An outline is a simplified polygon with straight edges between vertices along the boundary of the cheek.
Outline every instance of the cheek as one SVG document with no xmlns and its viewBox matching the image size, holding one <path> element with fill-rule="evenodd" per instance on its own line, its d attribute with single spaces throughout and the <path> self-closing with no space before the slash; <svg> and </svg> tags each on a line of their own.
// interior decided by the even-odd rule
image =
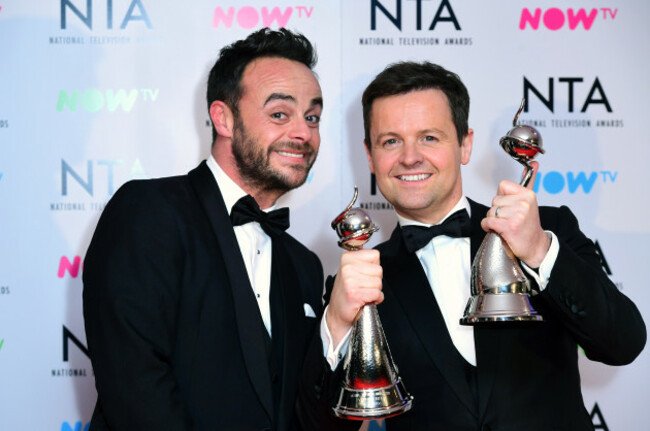
<svg viewBox="0 0 650 431">
<path fill-rule="evenodd" d="M 375 155 L 372 159 L 371 168 L 374 174 L 379 177 L 388 175 L 392 169 L 393 163 L 392 159 L 390 157 L 383 155 L 379 157 Z"/>
<path fill-rule="evenodd" d="M 320 132 L 319 129 L 314 129 L 311 134 L 310 142 L 311 142 L 312 147 L 317 150 L 319 149 L 321 140 L 320 136 Z"/>
<path fill-rule="evenodd" d="M 444 149 L 446 150 L 436 151 L 431 153 L 429 159 L 434 166 L 441 170 L 444 170 L 452 168 L 455 166 L 460 164 L 461 155 L 459 149 L 458 151 L 451 149 Z"/>
</svg>

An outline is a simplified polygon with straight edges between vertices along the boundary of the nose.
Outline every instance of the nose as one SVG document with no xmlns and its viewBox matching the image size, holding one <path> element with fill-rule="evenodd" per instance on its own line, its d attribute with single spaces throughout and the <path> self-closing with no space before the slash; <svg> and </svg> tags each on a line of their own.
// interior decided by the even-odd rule
<svg viewBox="0 0 650 431">
<path fill-rule="evenodd" d="M 318 130 L 310 127 L 305 119 L 299 118 L 294 121 L 292 125 L 291 129 L 289 133 L 291 140 L 299 142 L 308 142 L 310 139 L 314 130 Z"/>
<path fill-rule="evenodd" d="M 423 158 L 421 153 L 418 147 L 415 143 L 411 142 L 406 142 L 402 147 L 402 151 L 400 157 L 400 163 L 406 166 L 412 167 L 422 162 Z"/>
</svg>

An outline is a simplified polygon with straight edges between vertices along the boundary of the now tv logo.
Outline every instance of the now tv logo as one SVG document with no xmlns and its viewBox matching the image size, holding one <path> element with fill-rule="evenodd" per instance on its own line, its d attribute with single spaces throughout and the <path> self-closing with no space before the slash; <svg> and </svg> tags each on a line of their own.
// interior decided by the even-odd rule
<svg viewBox="0 0 650 431">
<path fill-rule="evenodd" d="M 60 261 L 57 274 L 58 278 L 64 278 L 66 272 L 73 278 L 77 278 L 80 274 L 80 270 L 83 270 L 83 262 L 80 256 L 74 256 L 71 262 L 67 256 L 63 255 L 60 259 Z"/>
<path fill-rule="evenodd" d="M 521 13 L 519 25 L 519 30 L 524 30 L 528 27 L 534 30 L 538 30 L 541 23 L 547 29 L 554 31 L 561 29 L 567 24 L 570 30 L 576 30 L 580 24 L 586 30 L 590 30 L 593 24 L 599 16 L 599 11 L 602 12 L 602 20 L 614 20 L 618 12 L 618 9 L 604 8 L 593 8 L 588 11 L 583 8 L 578 9 L 568 8 L 565 13 L 562 9 L 553 7 L 543 11 L 541 8 L 537 8 L 532 12 L 528 8 L 524 8 Z"/>
<path fill-rule="evenodd" d="M 95 89 L 89 89 L 84 91 L 76 90 L 69 91 L 65 90 L 60 90 L 57 101 L 56 109 L 58 113 L 67 110 L 75 112 L 80 108 L 87 112 L 94 113 L 106 108 L 107 112 L 114 112 L 119 109 L 127 113 L 131 111 L 138 100 L 145 102 L 155 102 L 159 94 L 159 89 L 133 89 L 129 90 L 121 89 L 116 90 L 110 89 L 105 90 Z"/>
<path fill-rule="evenodd" d="M 250 29 L 256 27 L 261 23 L 263 27 L 270 27 L 275 24 L 280 28 L 286 27 L 295 10 L 298 14 L 298 18 L 310 18 L 313 12 L 313 7 L 300 6 L 290 7 L 286 7 L 283 11 L 277 6 L 270 9 L 262 6 L 259 10 L 251 6 L 244 6 L 237 9 L 234 7 L 228 7 L 226 11 L 222 7 L 217 6 L 214 11 L 212 25 L 213 28 L 217 28 L 221 25 L 229 29 L 236 23 L 239 28 Z"/>
<path fill-rule="evenodd" d="M 555 171 L 538 172 L 536 176 L 533 191 L 536 193 L 542 190 L 550 194 L 557 194 L 567 190 L 570 194 L 574 194 L 580 191 L 585 194 L 591 193 L 595 185 L 599 183 L 604 184 L 614 184 L 618 175 L 618 171 L 598 171 L 586 172 L 582 171 L 574 172 L 570 171 L 565 173 Z"/>
<path fill-rule="evenodd" d="M 60 431 L 89 431 L 90 427 L 90 422 L 89 422 L 84 425 L 81 421 L 77 421 L 72 425 L 66 421 L 62 423 Z"/>
</svg>

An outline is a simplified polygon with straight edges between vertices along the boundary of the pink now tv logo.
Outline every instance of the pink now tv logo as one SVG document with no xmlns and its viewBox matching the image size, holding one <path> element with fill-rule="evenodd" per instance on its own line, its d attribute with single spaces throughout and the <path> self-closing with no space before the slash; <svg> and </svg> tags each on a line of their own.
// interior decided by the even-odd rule
<svg viewBox="0 0 650 431">
<path fill-rule="evenodd" d="M 80 272 L 83 268 L 83 262 L 80 256 L 75 256 L 71 262 L 67 256 L 62 256 L 60 260 L 57 276 L 60 278 L 64 278 L 66 271 L 73 278 L 77 278 L 80 274 Z"/>
<path fill-rule="evenodd" d="M 280 28 L 286 27 L 295 10 L 300 18 L 310 18 L 314 8 L 303 6 L 287 7 L 283 10 L 276 6 L 272 8 L 262 7 L 259 10 L 251 6 L 244 6 L 237 9 L 234 7 L 229 7 L 225 10 L 219 6 L 214 9 L 212 27 L 217 28 L 222 25 L 229 29 L 236 23 L 239 28 L 250 29 L 257 26 L 261 23 L 263 27 L 269 27 L 276 25 Z"/>
<path fill-rule="evenodd" d="M 601 20 L 614 20 L 618 12 L 618 9 L 604 8 L 593 8 L 588 11 L 583 8 L 578 9 L 568 8 L 566 12 L 558 8 L 555 7 L 544 10 L 537 8 L 532 11 L 527 8 L 523 9 L 520 17 L 519 26 L 520 31 L 529 28 L 537 31 L 542 24 L 546 29 L 554 31 L 559 30 L 567 24 L 570 30 L 576 30 L 580 24 L 586 30 L 590 30 L 595 21 L 601 16 Z M 598 13 L 602 11 L 602 16 Z"/>
</svg>

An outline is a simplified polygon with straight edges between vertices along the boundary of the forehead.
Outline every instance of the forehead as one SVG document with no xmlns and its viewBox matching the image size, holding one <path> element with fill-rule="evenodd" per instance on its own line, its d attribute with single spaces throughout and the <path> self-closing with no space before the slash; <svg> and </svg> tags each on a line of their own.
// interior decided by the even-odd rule
<svg viewBox="0 0 650 431">
<path fill-rule="evenodd" d="M 310 99 L 322 97 L 320 86 L 313 72 L 306 66 L 299 62 L 283 58 L 269 57 L 254 59 L 245 69 L 242 78 L 243 98 L 266 99 L 270 93 L 280 93 L 290 95 L 296 98 L 301 96 Z"/>
<path fill-rule="evenodd" d="M 425 126 L 441 125 L 448 121 L 452 121 L 451 111 L 446 95 L 440 89 L 426 89 L 395 95 L 385 96 L 378 98 L 373 101 L 370 118 L 372 131 L 390 129 L 394 127 L 402 128 L 407 125 L 411 125 L 420 127 Z"/>
<path fill-rule="evenodd" d="M 447 114 L 445 117 L 451 118 L 451 110 L 446 96 L 444 92 L 438 89 L 427 89 L 423 90 L 418 90 L 400 94 L 380 97 L 373 101 L 371 112 L 374 116 L 388 113 L 392 116 L 402 113 L 406 114 L 419 112 L 424 113 Z"/>
</svg>

